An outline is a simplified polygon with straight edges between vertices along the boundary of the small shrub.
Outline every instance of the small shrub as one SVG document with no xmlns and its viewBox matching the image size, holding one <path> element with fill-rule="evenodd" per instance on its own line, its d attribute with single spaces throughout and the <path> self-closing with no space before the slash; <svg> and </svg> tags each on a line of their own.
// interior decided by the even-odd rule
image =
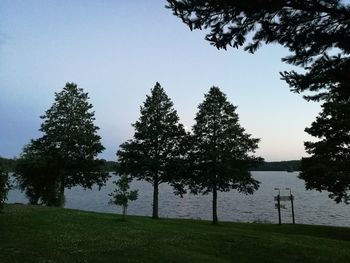
<svg viewBox="0 0 350 263">
<path fill-rule="evenodd" d="M 122 206 L 123 210 L 123 219 L 124 221 L 127 213 L 127 208 L 130 200 L 131 201 L 137 200 L 138 196 L 138 192 L 137 190 L 131 191 L 129 191 L 130 188 L 129 183 L 131 182 L 131 178 L 130 177 L 129 179 L 127 175 L 122 175 L 118 181 L 116 181 L 112 182 L 116 185 L 116 188 L 114 192 L 108 195 L 112 197 L 111 201 L 109 202 L 119 206 Z"/>
</svg>

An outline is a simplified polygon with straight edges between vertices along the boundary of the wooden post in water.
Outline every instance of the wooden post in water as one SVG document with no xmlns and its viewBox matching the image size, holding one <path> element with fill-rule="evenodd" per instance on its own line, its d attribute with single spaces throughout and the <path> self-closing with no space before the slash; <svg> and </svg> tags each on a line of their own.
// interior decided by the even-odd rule
<svg viewBox="0 0 350 263">
<path fill-rule="evenodd" d="M 294 201 L 293 203 L 294 199 L 294 197 L 291 193 L 290 195 L 291 199 L 291 203 L 292 215 L 293 224 L 295 224 L 295 220 L 294 209 Z"/>
<path fill-rule="evenodd" d="M 294 197 L 291 192 L 291 188 L 286 188 L 286 190 L 289 190 L 290 194 L 291 207 L 292 211 L 292 216 L 293 224 L 295 224 L 295 220 L 294 209 Z"/>
<path fill-rule="evenodd" d="M 277 200 L 276 200 L 276 196 L 275 198 L 275 202 L 276 201 L 277 201 L 278 217 L 279 223 L 280 226 L 281 224 L 281 212 L 280 208 L 281 210 L 280 203 L 280 189 L 278 188 L 274 188 L 274 190 L 278 191 Z"/>
<path fill-rule="evenodd" d="M 278 213 L 279 225 L 281 225 L 281 212 L 280 208 L 281 210 L 280 203 L 280 194 L 277 195 L 277 199 Z"/>
</svg>

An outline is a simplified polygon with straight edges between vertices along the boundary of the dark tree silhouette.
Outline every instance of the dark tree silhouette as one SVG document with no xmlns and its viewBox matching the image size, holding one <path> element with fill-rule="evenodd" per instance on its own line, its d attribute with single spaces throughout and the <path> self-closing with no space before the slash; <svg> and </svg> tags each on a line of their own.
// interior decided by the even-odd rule
<svg viewBox="0 0 350 263">
<path fill-rule="evenodd" d="M 254 53 L 263 43 L 277 43 L 289 49 L 290 55 L 282 59 L 286 63 L 302 67 L 304 70 L 302 74 L 295 71 L 281 73 L 282 79 L 288 83 L 292 91 L 298 93 L 307 92 L 304 98 L 310 101 L 322 101 L 322 111 L 317 119 L 306 132 L 320 139 L 318 143 L 305 142 L 306 151 L 311 154 L 311 158 L 303 158 L 301 178 L 305 180 L 308 189 L 326 190 L 331 192 L 330 196 L 338 202 L 342 201 L 349 202 L 350 172 L 349 152 L 350 130 L 349 120 L 350 92 L 350 6 L 338 0 L 272 0 L 268 1 L 254 0 L 239 0 L 235 1 L 221 0 L 206 1 L 194 0 L 168 0 L 168 5 L 179 18 L 192 29 L 209 29 L 206 39 L 216 47 L 225 49 L 229 46 L 237 48 L 243 46 L 244 50 Z"/>
<path fill-rule="evenodd" d="M 62 205 L 64 201 L 64 190 L 76 185 L 80 185 L 86 188 L 91 188 L 93 184 L 97 184 L 101 186 L 107 178 L 107 173 L 101 172 L 102 161 L 96 159 L 97 154 L 105 150 L 100 141 L 100 137 L 97 133 L 98 127 L 94 125 L 93 121 L 95 120 L 91 105 L 88 101 L 88 94 L 86 93 L 74 83 L 67 83 L 61 92 L 55 94 L 55 101 L 49 110 L 46 111 L 45 115 L 41 116 L 43 120 L 40 130 L 43 134 L 39 139 L 32 140 L 30 144 L 25 147 L 21 156 L 16 173 L 22 188 L 26 191 L 31 203 L 36 203 L 39 201 L 47 205 Z"/>
<path fill-rule="evenodd" d="M 249 171 L 253 167 L 255 167 L 262 163 L 262 159 L 251 155 L 258 147 L 259 139 L 251 138 L 240 125 L 238 116 L 235 111 L 236 107 L 229 103 L 225 95 L 216 87 L 212 87 L 207 95 L 206 93 L 204 102 L 199 105 L 199 110 L 195 118 L 196 122 L 193 129 L 192 141 L 190 159 L 193 164 L 193 173 L 190 188 L 192 192 L 207 194 L 211 192 L 213 195 L 213 224 L 217 223 L 218 219 L 217 214 L 217 191 L 228 191 L 235 189 L 246 194 L 252 194 L 259 186 L 259 182 L 253 179 Z"/>
<path fill-rule="evenodd" d="M 306 189 L 315 189 L 320 191 L 325 190 L 330 192 L 329 197 L 338 202 L 342 201 L 349 205 L 350 201 L 350 136 L 350 100 L 344 100 L 344 96 L 340 94 L 334 94 L 331 99 L 327 100 L 322 106 L 323 110 L 312 124 L 311 127 L 305 130 L 310 134 L 318 138 L 318 142 L 305 142 L 306 151 L 312 156 L 307 158 L 303 158 L 301 164 L 301 171 L 300 178 L 306 180 Z"/>
<path fill-rule="evenodd" d="M 134 138 L 122 144 L 117 154 L 118 158 L 118 167 L 117 172 L 123 174 L 128 174 L 140 180 L 145 180 L 153 185 L 153 209 L 152 218 L 158 218 L 158 188 L 161 183 L 167 182 L 173 185 L 177 193 L 183 193 L 182 186 L 176 182 L 180 168 L 177 164 L 184 158 L 184 152 L 182 144 L 186 134 L 183 127 L 179 122 L 179 118 L 171 100 L 166 94 L 161 85 L 157 82 L 155 86 L 151 91 L 151 95 L 147 96 L 146 100 L 140 110 L 141 115 L 139 119 L 133 126 L 135 130 Z"/>
<path fill-rule="evenodd" d="M 4 203 L 5 202 L 7 198 L 7 194 L 10 188 L 9 178 L 8 174 L 2 166 L 0 163 L 0 211 L 3 209 Z"/>
<path fill-rule="evenodd" d="M 39 138 L 38 140 L 32 140 L 29 144 L 25 146 L 21 155 L 17 162 L 16 169 L 16 175 L 20 188 L 25 191 L 26 195 L 29 199 L 29 203 L 34 205 L 39 203 L 39 201 L 43 204 L 54 206 L 59 206 L 63 201 L 58 189 L 58 185 L 55 171 L 55 160 L 49 155 L 45 155 L 45 149 L 41 146 Z"/>
</svg>

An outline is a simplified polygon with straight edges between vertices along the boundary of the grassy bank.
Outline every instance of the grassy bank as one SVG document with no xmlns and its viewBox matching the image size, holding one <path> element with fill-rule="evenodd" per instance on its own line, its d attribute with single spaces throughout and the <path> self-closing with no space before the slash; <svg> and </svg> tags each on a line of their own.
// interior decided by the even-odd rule
<svg viewBox="0 0 350 263">
<path fill-rule="evenodd" d="M 298 225 L 269 225 L 259 224 L 225 223 L 215 226 L 206 221 L 165 219 L 155 220 L 143 217 L 129 217 L 128 221 L 124 222 L 116 215 L 86 212 L 57 208 L 38 207 L 18 205 L 8 205 L 0 216 L 0 262 L 141 262 L 350 262 L 350 228 L 341 228 L 320 226 Z"/>
</svg>

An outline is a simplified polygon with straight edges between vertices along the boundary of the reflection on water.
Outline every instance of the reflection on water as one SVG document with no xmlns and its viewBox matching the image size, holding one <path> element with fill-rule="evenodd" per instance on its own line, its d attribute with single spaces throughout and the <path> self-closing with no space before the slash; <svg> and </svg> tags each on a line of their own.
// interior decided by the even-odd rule
<svg viewBox="0 0 350 263">
<path fill-rule="evenodd" d="M 304 181 L 297 178 L 298 173 L 276 172 L 253 172 L 253 177 L 261 182 L 259 190 L 253 195 L 246 196 L 235 191 L 218 194 L 218 212 L 219 220 L 226 221 L 234 221 L 251 222 L 255 221 L 276 223 L 278 219 L 277 215 L 277 211 L 274 206 L 274 195 L 276 195 L 275 187 L 282 189 L 291 188 L 295 198 L 295 209 L 296 223 L 313 224 L 321 224 L 341 226 L 350 226 L 350 206 L 343 204 L 336 204 L 333 200 L 329 199 L 326 192 L 306 191 L 304 185 Z M 178 218 L 211 219 L 211 195 L 202 196 L 186 195 L 182 198 L 174 195 L 170 186 L 164 184 L 160 185 L 159 208 L 159 213 L 160 217 Z M 70 208 L 100 212 L 121 213 L 121 208 L 108 204 L 109 198 L 108 194 L 114 191 L 112 181 L 116 179 L 113 176 L 104 187 L 99 191 L 97 186 L 90 190 L 85 190 L 80 187 L 76 187 L 66 190 L 66 202 L 65 207 Z M 128 209 L 128 214 L 151 216 L 153 190 L 149 183 L 142 181 L 134 181 L 131 185 L 131 189 L 139 189 L 139 196 L 138 200 L 131 203 Z M 27 201 L 23 193 L 16 189 L 10 191 L 8 197 L 8 203 L 20 202 L 25 204 Z M 288 223 L 292 222 L 291 215 L 290 202 L 285 202 L 287 210 L 282 209 L 282 222 Z M 290 192 L 286 190 L 281 190 L 281 195 L 286 195 Z"/>
</svg>

